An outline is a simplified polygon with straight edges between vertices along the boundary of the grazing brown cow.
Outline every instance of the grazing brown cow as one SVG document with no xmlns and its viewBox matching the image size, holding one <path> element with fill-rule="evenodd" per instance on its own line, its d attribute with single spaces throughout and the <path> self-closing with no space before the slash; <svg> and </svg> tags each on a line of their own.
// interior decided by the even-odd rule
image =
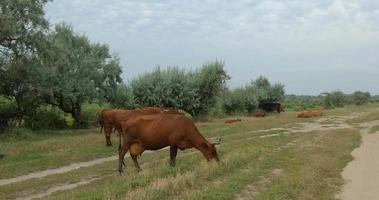
<svg viewBox="0 0 379 200">
<path fill-rule="evenodd" d="M 191 119 L 190 119 L 184 115 L 161 113 L 157 114 L 139 116 L 122 123 L 123 144 L 121 149 L 119 152 L 119 172 L 122 173 L 122 162 L 126 153 L 130 150 L 134 164 L 139 171 L 140 168 L 136 158 L 146 150 L 157 150 L 165 147 L 170 146 L 170 162 L 171 166 L 175 166 L 175 161 L 178 147 L 181 150 L 194 147 L 199 150 L 205 157 L 209 161 L 213 159 L 219 160 L 215 146 L 207 141 L 200 133 Z"/>
<path fill-rule="evenodd" d="M 135 117 L 141 115 L 147 115 L 161 113 L 169 113 L 185 115 L 185 114 L 169 108 L 151 107 L 147 107 L 143 109 L 126 110 L 118 109 L 105 109 L 99 112 L 99 121 L 101 125 L 101 127 L 100 134 L 102 131 L 104 127 L 104 129 L 106 140 L 106 145 L 108 146 L 112 146 L 111 139 L 111 134 L 113 129 L 117 130 L 120 134 L 121 130 L 121 123 L 124 121 L 128 120 L 130 118 Z M 121 135 L 119 134 L 120 138 L 119 147 L 120 149 L 121 139 Z"/>
<path fill-rule="evenodd" d="M 226 119 L 225 124 L 229 124 L 243 121 L 240 119 L 230 119 L 228 120 L 227 121 Z"/>
<path fill-rule="evenodd" d="M 254 111 L 251 115 L 254 117 L 265 117 L 266 116 L 266 112 L 265 112 L 261 110 L 257 110 L 259 111 Z"/>
</svg>

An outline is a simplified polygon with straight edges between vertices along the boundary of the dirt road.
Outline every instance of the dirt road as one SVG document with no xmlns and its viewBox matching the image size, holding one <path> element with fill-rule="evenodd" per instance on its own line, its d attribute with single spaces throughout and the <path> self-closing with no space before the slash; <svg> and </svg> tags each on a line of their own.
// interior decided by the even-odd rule
<svg viewBox="0 0 379 200">
<path fill-rule="evenodd" d="M 371 127 L 379 124 L 379 121 L 372 121 L 372 122 L 360 124 L 365 128 L 361 129 L 362 138 L 362 142 L 359 148 L 355 149 L 352 153 L 354 160 L 347 165 L 342 174 L 343 178 L 346 180 L 346 184 L 337 198 L 344 200 L 375 200 L 379 199 L 379 133 L 377 132 L 372 134 L 368 133 Z"/>
</svg>

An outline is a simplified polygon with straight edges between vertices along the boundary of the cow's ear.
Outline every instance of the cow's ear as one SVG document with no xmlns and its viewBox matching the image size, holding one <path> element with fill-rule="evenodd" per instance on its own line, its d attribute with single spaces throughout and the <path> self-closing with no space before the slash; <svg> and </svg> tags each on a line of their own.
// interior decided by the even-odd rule
<svg viewBox="0 0 379 200">
<path fill-rule="evenodd" d="M 208 148 L 208 145 L 205 143 L 201 143 L 201 146 L 206 149 Z"/>
</svg>

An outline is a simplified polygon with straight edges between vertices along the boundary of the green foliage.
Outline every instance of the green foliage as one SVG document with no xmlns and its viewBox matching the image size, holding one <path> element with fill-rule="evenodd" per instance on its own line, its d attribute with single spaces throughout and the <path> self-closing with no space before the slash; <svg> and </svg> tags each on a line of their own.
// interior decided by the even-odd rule
<svg viewBox="0 0 379 200">
<path fill-rule="evenodd" d="M 109 101 L 112 105 L 113 107 L 127 109 L 131 109 L 135 107 L 136 107 L 136 102 L 135 104 L 133 93 L 131 87 L 127 86 L 127 85 L 123 83 L 118 85 L 117 84 L 117 88 L 115 92 L 111 93 L 110 98 L 109 96 Z"/>
<path fill-rule="evenodd" d="M 370 100 L 370 94 L 369 92 L 355 91 L 352 95 L 354 102 L 357 105 L 362 105 L 368 103 Z"/>
<path fill-rule="evenodd" d="M 231 78 L 227 73 L 224 68 L 224 63 L 219 61 L 214 62 L 210 63 L 204 65 L 197 71 L 191 76 L 193 76 L 192 83 L 196 89 L 196 93 L 195 93 L 197 100 L 198 98 L 199 103 L 190 110 L 188 112 L 194 115 L 207 114 L 210 108 L 214 105 L 216 100 L 216 96 L 220 96 L 221 92 L 226 90 L 225 82 Z"/>
<path fill-rule="evenodd" d="M 194 116 L 207 113 L 211 107 L 216 103 L 216 97 L 225 88 L 225 83 L 229 78 L 224 69 L 224 64 L 217 61 L 216 62 L 203 65 L 200 70 L 192 71 L 186 71 L 177 67 L 170 67 L 166 69 L 162 69 L 158 66 L 152 73 L 147 73 L 132 80 L 131 84 L 136 104 L 140 106 L 158 106 L 178 108 L 184 110 Z"/>
<path fill-rule="evenodd" d="M 322 96 L 318 96 L 302 95 L 287 95 L 285 98 L 285 102 L 284 102 L 286 110 L 293 110 L 298 111 L 303 110 L 320 107 L 323 106 L 323 100 Z"/>
<path fill-rule="evenodd" d="M 246 114 L 251 112 L 255 110 L 258 106 L 259 102 L 258 101 L 258 93 L 253 87 L 247 86 L 244 87 L 238 88 L 233 91 L 228 91 L 230 92 L 225 93 L 223 105 L 225 112 L 230 115 L 233 114 L 242 113 Z"/>
<path fill-rule="evenodd" d="M 240 88 L 238 88 L 232 91 L 226 92 L 224 96 L 224 106 L 223 104 L 224 109 L 227 114 L 239 113 L 243 113 L 247 114 L 253 112 L 257 108 L 260 103 L 267 102 L 279 102 L 283 100 L 285 91 L 284 90 L 284 85 L 278 83 L 274 84 L 270 84 L 269 80 L 262 76 L 255 80 L 256 81 L 251 81 L 250 84 Z"/>
<path fill-rule="evenodd" d="M 37 129 L 62 129 L 67 127 L 65 119 L 64 114 L 61 110 L 55 107 L 49 106 L 41 106 L 37 108 L 35 113 L 32 113 L 24 119 L 24 126 L 34 130 Z"/>
<path fill-rule="evenodd" d="M 0 57 L 7 57 L 6 61 L 11 62 L 15 57 L 30 56 L 31 53 L 43 37 L 43 33 L 48 27 L 48 23 L 44 16 L 44 6 L 48 0 L 2 0 L 0 3 L 0 50 Z"/>
<path fill-rule="evenodd" d="M 275 102 L 282 101 L 284 97 L 285 92 L 284 87 L 285 86 L 279 83 L 276 83 L 272 85 L 266 77 L 260 76 L 260 77 L 256 79 L 257 80 L 251 82 L 250 86 L 253 91 L 257 94 L 258 101 L 259 103 L 266 102 Z"/>
<path fill-rule="evenodd" d="M 50 49 L 45 57 L 44 64 L 45 69 L 41 75 L 42 79 L 41 83 L 43 100 L 45 103 L 59 107 L 63 111 L 71 114 L 78 126 L 84 126 L 86 125 L 81 118 L 81 104 L 87 100 L 91 101 L 95 99 L 106 98 L 110 98 L 116 90 L 117 84 L 122 81 L 120 77 L 121 71 L 118 58 L 110 55 L 108 46 L 99 44 L 92 44 L 86 36 L 75 34 L 70 26 L 64 24 L 60 24 L 55 27 L 55 31 L 51 32 L 48 36 L 48 40 L 50 45 Z"/>
<path fill-rule="evenodd" d="M 0 96 L 0 130 L 9 126 L 9 123 L 11 119 L 17 116 L 17 105 L 14 99 L 11 99 Z"/>
<path fill-rule="evenodd" d="M 98 125 L 97 118 L 97 114 L 99 110 L 104 109 L 102 108 L 104 107 L 97 103 L 93 103 L 85 102 L 82 105 L 82 115 L 81 115 L 83 123 L 87 125 L 88 126 L 96 126 Z M 76 125 L 78 124 L 73 124 Z"/>
<path fill-rule="evenodd" d="M 11 119 L 20 118 L 30 112 L 34 112 L 40 103 L 38 92 L 40 88 L 38 85 L 38 73 L 40 69 L 39 54 L 35 51 L 44 44 L 44 33 L 48 28 L 48 22 L 45 20 L 43 7 L 48 0 L 2 0 L 0 3 L 0 88 L 0 95 L 4 96 L 12 100 L 16 108 L 6 116 L 2 115 L 2 125 L 7 124 Z"/>
<path fill-rule="evenodd" d="M 325 95 L 324 100 L 324 104 L 325 108 L 343 107 L 343 106 L 347 104 L 348 100 L 347 94 L 346 96 L 342 91 L 337 90 L 330 93 L 324 93 Z"/>
</svg>

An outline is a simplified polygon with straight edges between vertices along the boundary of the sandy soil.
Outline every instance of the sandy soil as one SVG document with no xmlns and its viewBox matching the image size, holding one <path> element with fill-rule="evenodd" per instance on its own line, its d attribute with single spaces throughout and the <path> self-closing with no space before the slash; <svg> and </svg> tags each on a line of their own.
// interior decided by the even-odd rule
<svg viewBox="0 0 379 200">
<path fill-rule="evenodd" d="M 369 130 L 371 127 L 379 124 L 379 121 L 372 121 L 372 122 L 360 124 L 365 129 L 361 129 L 362 139 L 362 143 L 359 148 L 355 149 L 352 153 L 354 160 L 347 165 L 344 170 L 342 174 L 343 178 L 346 180 L 346 184 L 339 195 L 336 197 L 343 200 L 379 200 L 379 133 L 370 134 Z"/>
</svg>

